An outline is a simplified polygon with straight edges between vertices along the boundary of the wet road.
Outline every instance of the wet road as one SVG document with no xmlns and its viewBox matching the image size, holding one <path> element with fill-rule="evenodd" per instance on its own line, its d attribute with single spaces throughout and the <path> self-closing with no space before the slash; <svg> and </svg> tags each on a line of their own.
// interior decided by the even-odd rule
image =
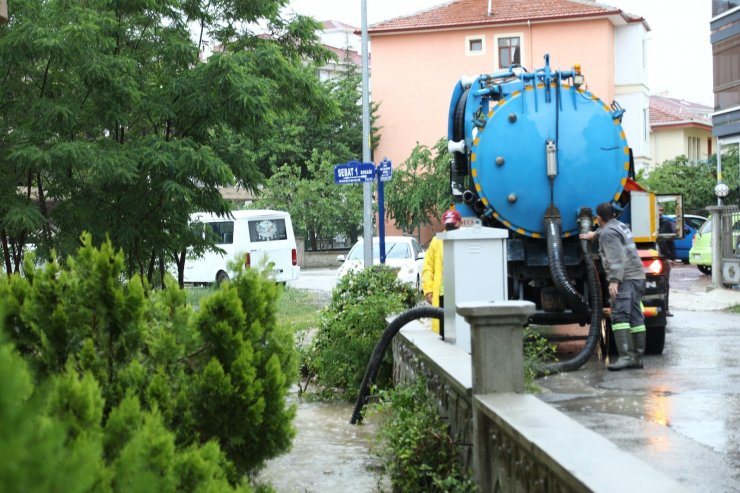
<svg viewBox="0 0 740 493">
<path fill-rule="evenodd" d="M 266 468 L 258 474 L 260 482 L 269 482 L 278 493 L 344 493 L 350 491 L 358 493 L 372 493 L 378 491 L 390 491 L 390 485 L 386 477 L 380 484 L 379 465 L 369 451 L 376 428 L 369 419 L 361 425 L 349 425 L 349 419 L 354 405 L 340 402 L 303 402 L 294 393 L 292 399 L 297 405 L 297 414 L 294 423 L 297 433 L 290 452 L 268 462 Z"/>
<path fill-rule="evenodd" d="M 681 482 L 691 490 L 699 492 L 740 492 L 740 315 L 721 312 L 674 310 L 675 316 L 669 320 L 664 354 L 646 357 L 644 370 L 608 372 L 594 359 L 579 371 L 545 378 L 538 381 L 545 391 L 540 397 L 577 421 L 603 435 L 621 448 Z"/>
<path fill-rule="evenodd" d="M 539 379 L 543 392 L 540 397 L 577 421 L 601 434 L 623 449 L 684 484 L 691 491 L 721 493 L 740 492 L 740 315 L 717 311 L 701 311 L 703 306 L 681 306 L 677 303 L 671 308 L 676 316 L 669 318 L 664 355 L 646 356 L 645 369 L 641 371 L 607 372 L 598 361 L 592 360 L 579 371 Z M 374 491 L 373 481 L 377 479 L 362 451 L 368 448 L 367 436 L 352 436 L 353 428 L 345 428 L 347 410 L 317 407 L 308 403 L 299 404 L 297 426 L 299 435 L 292 452 L 269 466 L 278 491 L 341 491 L 349 474 L 357 475 L 350 483 L 355 491 Z M 711 280 L 693 266 L 674 264 L 671 276 L 671 290 L 689 292 L 706 292 Z M 329 291 L 333 288 L 335 269 L 303 271 L 294 288 Z M 314 457 L 316 461 L 305 463 L 306 456 Z"/>
</svg>

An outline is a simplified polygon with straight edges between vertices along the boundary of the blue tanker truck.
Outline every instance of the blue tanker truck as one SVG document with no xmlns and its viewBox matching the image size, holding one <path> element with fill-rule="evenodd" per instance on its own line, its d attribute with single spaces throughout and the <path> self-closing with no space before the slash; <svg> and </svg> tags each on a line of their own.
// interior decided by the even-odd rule
<svg viewBox="0 0 740 493">
<path fill-rule="evenodd" d="M 663 352 L 666 321 L 666 264 L 655 247 L 658 236 L 658 201 L 676 200 L 673 206 L 680 218 L 681 197 L 657 197 L 634 182 L 634 164 L 622 125 L 623 109 L 616 103 L 608 105 L 585 89 L 584 78 L 579 66 L 565 71 L 551 69 L 547 54 L 544 67 L 530 72 L 517 65 L 500 72 L 461 79 L 454 88 L 449 109 L 448 148 L 452 155 L 450 179 L 452 197 L 462 215 L 479 218 L 483 225 L 508 229 L 508 292 L 511 299 L 530 300 L 538 309 L 529 322 L 539 325 L 577 323 L 591 326 L 583 349 L 573 360 L 562 363 L 553 370 L 561 371 L 578 367 L 599 348 L 605 357 L 611 343 L 607 286 L 597 253 L 589 242 L 578 239 L 578 233 L 593 230 L 593 211 L 600 202 L 611 202 L 620 214 L 618 219 L 631 225 L 648 276 L 644 298 L 647 332 L 647 352 L 654 354 Z"/>
</svg>

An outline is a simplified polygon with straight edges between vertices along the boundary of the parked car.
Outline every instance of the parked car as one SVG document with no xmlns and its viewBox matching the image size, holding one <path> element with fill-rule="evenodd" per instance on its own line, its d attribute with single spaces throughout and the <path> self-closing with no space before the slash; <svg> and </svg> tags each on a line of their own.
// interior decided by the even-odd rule
<svg viewBox="0 0 740 493">
<path fill-rule="evenodd" d="M 689 254 L 689 263 L 696 266 L 703 273 L 707 275 L 711 275 L 712 258 L 712 239 L 713 219 L 711 215 L 693 238 L 693 245 Z M 740 221 L 736 221 L 733 225 L 732 230 L 732 234 L 733 238 L 732 243 L 737 251 L 740 240 Z"/>
<path fill-rule="evenodd" d="M 689 252 L 693 245 L 693 238 L 696 233 L 706 221 L 706 217 L 695 215 L 684 215 L 684 234 L 682 239 L 674 240 L 674 242 L 676 249 L 676 259 L 681 261 L 687 265 L 689 262 Z M 665 215 L 664 218 L 669 221 L 675 223 L 675 215 Z"/>
<path fill-rule="evenodd" d="M 386 265 L 399 268 L 398 279 L 403 282 L 410 284 L 419 290 L 421 285 L 421 276 L 424 260 L 424 250 L 416 239 L 412 237 L 396 236 L 386 236 L 385 240 L 386 254 Z M 337 279 L 340 279 L 349 272 L 362 269 L 364 262 L 364 242 L 361 238 L 351 249 L 346 257 L 342 255 L 337 256 L 337 260 L 342 263 L 337 272 Z M 380 264 L 380 258 L 379 237 L 373 237 L 373 264 Z"/>
<path fill-rule="evenodd" d="M 290 216 L 287 212 L 268 210 L 237 210 L 225 216 L 200 212 L 191 215 L 191 226 L 199 229 L 204 238 L 210 237 L 220 251 L 207 251 L 198 257 L 188 256 L 184 267 L 184 282 L 193 284 L 214 283 L 220 284 L 235 275 L 229 264 L 239 255 L 246 267 L 271 265 L 270 274 L 275 281 L 283 283 L 298 279 L 301 268 L 297 265 L 297 248 Z"/>
</svg>

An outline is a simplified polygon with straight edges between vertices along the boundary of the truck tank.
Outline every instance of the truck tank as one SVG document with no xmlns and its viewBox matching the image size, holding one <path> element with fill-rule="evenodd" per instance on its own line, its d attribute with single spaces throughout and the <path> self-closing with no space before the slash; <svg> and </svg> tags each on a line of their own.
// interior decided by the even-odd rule
<svg viewBox="0 0 740 493">
<path fill-rule="evenodd" d="M 452 153 L 451 192 L 457 208 L 463 216 L 476 216 L 487 226 L 508 228 L 509 292 L 511 297 L 533 301 L 539 310 L 531 321 L 539 324 L 578 323 L 592 325 L 583 353 L 573 364 L 579 366 L 591 355 L 604 328 L 602 296 L 606 291 L 598 276 L 599 265 L 591 261 L 592 246 L 578 237 L 579 231 L 590 231 L 593 223 L 592 212 L 600 202 L 612 202 L 619 211 L 628 206 L 629 194 L 624 192 L 634 175 L 631 153 L 621 124 L 624 111 L 615 103 L 608 105 L 585 89 L 584 77 L 579 66 L 566 70 L 552 70 L 545 54 L 545 66 L 530 73 L 517 65 L 496 73 L 461 79 L 454 88 L 449 109 L 448 130 L 448 150 Z M 573 369 L 565 365 L 554 370 Z"/>
</svg>

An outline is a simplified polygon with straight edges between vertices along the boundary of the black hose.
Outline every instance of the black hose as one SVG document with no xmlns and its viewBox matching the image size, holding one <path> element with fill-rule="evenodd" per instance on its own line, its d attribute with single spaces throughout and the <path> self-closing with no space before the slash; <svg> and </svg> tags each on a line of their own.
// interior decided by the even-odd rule
<svg viewBox="0 0 740 493">
<path fill-rule="evenodd" d="M 547 239 L 548 261 L 549 268 L 553 282 L 557 290 L 565 299 L 570 308 L 576 313 L 585 313 L 588 309 L 587 303 L 583 296 L 578 292 L 570 282 L 564 264 L 560 225 L 558 220 L 552 217 L 545 217 L 545 223 L 546 235 Z"/>
<path fill-rule="evenodd" d="M 468 95 L 470 91 L 470 87 L 463 90 L 456 104 L 453 120 L 453 131 L 452 140 L 458 142 L 465 139 L 465 111 Z M 468 174 L 468 161 L 466 152 L 453 152 L 454 162 L 453 168 L 456 182 Z"/>
<path fill-rule="evenodd" d="M 554 373 L 572 371 L 581 367 L 593 354 L 598 344 L 601 325 L 603 318 L 603 302 L 601 292 L 601 285 L 598 272 L 595 266 L 591 250 L 591 243 L 587 240 L 580 240 L 580 244 L 586 266 L 587 276 L 591 306 L 590 327 L 586 342 L 581 350 L 572 358 L 565 361 L 546 364 L 537 369 L 537 376 L 539 377 Z M 591 230 L 591 211 L 587 209 L 582 211 L 579 217 L 579 229 L 582 234 Z"/>
<path fill-rule="evenodd" d="M 362 415 L 361 413 L 367 399 L 369 389 L 376 377 L 386 351 L 395 336 L 403 326 L 412 321 L 422 318 L 434 318 L 440 320 L 444 318 L 444 311 L 442 308 L 427 306 L 422 306 L 411 309 L 399 315 L 389 323 L 375 347 L 365 372 L 350 423 L 355 424 L 362 421 Z"/>
</svg>

